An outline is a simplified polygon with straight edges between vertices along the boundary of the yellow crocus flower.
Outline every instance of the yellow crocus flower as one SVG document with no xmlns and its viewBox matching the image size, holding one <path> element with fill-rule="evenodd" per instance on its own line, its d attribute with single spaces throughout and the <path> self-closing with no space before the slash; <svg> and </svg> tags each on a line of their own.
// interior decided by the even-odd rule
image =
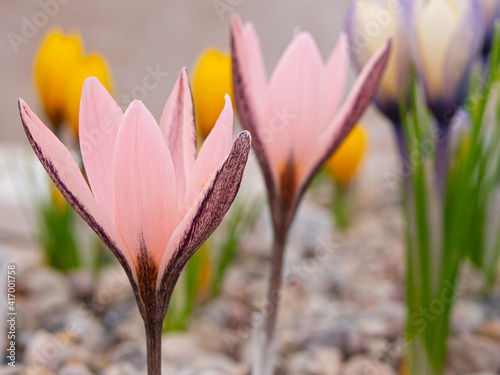
<svg viewBox="0 0 500 375">
<path fill-rule="evenodd" d="M 199 132 L 205 140 L 215 124 L 224 106 L 225 102 L 224 98 L 225 94 L 229 94 L 234 108 L 234 99 L 232 81 L 232 69 L 231 58 L 229 54 L 225 54 L 214 48 L 209 48 L 201 54 L 194 69 L 192 78 L 194 107 Z"/>
<path fill-rule="evenodd" d="M 59 29 L 54 28 L 49 31 L 39 48 L 34 61 L 34 78 L 35 84 L 40 96 L 43 107 L 49 119 L 56 128 L 60 125 L 63 119 L 64 111 L 64 104 L 66 96 L 66 86 L 69 74 L 81 58 L 83 48 L 80 36 L 76 33 L 68 35 L 63 34 Z"/>
<path fill-rule="evenodd" d="M 70 126 L 76 138 L 78 139 L 79 130 L 78 126 L 79 120 L 79 112 L 81 96 L 84 81 L 91 76 L 96 77 L 107 90 L 112 94 L 112 77 L 106 61 L 102 56 L 97 53 L 93 53 L 81 58 L 75 66 L 67 81 L 64 119 Z"/>
<path fill-rule="evenodd" d="M 360 164 L 367 147 L 367 137 L 362 127 L 358 125 L 356 125 L 349 134 L 337 150 L 329 159 L 325 164 L 326 171 L 332 176 L 339 185 L 346 186 L 351 182 Z"/>
</svg>

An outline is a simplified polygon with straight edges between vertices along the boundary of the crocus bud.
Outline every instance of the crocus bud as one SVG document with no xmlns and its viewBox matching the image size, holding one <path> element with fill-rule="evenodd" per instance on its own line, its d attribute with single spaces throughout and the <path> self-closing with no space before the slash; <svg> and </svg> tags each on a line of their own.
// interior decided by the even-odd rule
<svg viewBox="0 0 500 375">
<path fill-rule="evenodd" d="M 204 140 L 208 135 L 214 126 L 221 111 L 224 107 L 225 102 L 224 95 L 228 94 L 233 102 L 232 72 L 231 67 L 231 58 L 229 54 L 225 54 L 214 48 L 209 48 L 201 54 L 195 67 L 192 79 L 193 83 L 193 98 L 195 111 L 195 115 L 200 135 Z"/>
<path fill-rule="evenodd" d="M 102 56 L 97 53 L 93 53 L 86 56 L 82 57 L 74 67 L 68 78 L 66 92 L 64 119 L 70 126 L 76 138 L 78 139 L 79 129 L 79 111 L 83 84 L 88 77 L 96 77 L 109 92 L 112 92 L 112 79 L 110 70 L 106 61 Z"/>
<path fill-rule="evenodd" d="M 427 101 L 430 108 L 439 124 L 448 124 L 467 96 L 471 71 L 471 67 L 477 56 L 483 40 L 484 30 L 482 12 L 477 0 L 462 1 L 452 0 L 414 0 L 412 12 L 412 43 L 414 56 L 419 74 L 424 83 Z"/>
<path fill-rule="evenodd" d="M 367 147 L 367 138 L 364 129 L 358 125 L 354 127 L 344 141 L 335 152 L 328 160 L 325 164 L 325 169 L 335 180 L 340 186 L 347 186 L 352 180 L 356 173 L 364 155 Z"/>
<path fill-rule="evenodd" d="M 65 35 L 58 29 L 51 29 L 47 34 L 40 46 L 37 54 L 34 60 L 34 76 L 35 84 L 40 96 L 42 104 L 46 114 L 53 126 L 57 128 L 61 124 L 64 114 L 64 106 L 66 95 L 66 87 L 69 74 L 82 56 L 82 45 L 79 34 Z"/>
<path fill-rule="evenodd" d="M 346 16 L 345 27 L 349 43 L 349 50 L 357 67 L 360 71 L 381 46 L 385 43 L 388 38 L 392 39 L 391 54 L 387 66 L 383 75 L 375 98 L 375 102 L 380 110 L 395 124 L 400 124 L 399 101 L 407 96 L 409 83 L 410 51 L 408 45 L 406 31 L 406 24 L 409 8 L 406 1 L 402 0 L 356 0 L 351 5 Z"/>
<path fill-rule="evenodd" d="M 500 18 L 500 0 L 478 0 L 483 12 L 485 28 L 485 33 L 484 42 L 482 47 L 482 51 L 483 57 L 487 57 L 491 49 L 491 45 L 493 41 L 494 25 L 496 19 Z"/>
</svg>

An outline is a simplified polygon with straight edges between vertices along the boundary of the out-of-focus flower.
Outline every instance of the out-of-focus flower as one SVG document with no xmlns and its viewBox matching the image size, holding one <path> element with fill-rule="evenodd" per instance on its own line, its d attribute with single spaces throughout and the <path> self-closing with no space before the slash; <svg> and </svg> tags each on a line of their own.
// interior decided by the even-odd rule
<svg viewBox="0 0 500 375">
<path fill-rule="evenodd" d="M 277 308 L 275 298 L 279 293 L 281 282 L 281 268 L 287 235 L 303 193 L 311 180 L 331 154 L 337 149 L 369 104 L 376 90 L 389 56 L 390 42 L 386 42 L 366 65 L 343 105 L 341 104 L 344 94 L 349 61 L 347 50 L 347 37 L 343 35 L 325 65 L 314 39 L 308 32 L 297 32 L 276 66 L 268 83 L 258 38 L 252 23 L 243 25 L 238 17 L 234 16 L 231 21 L 232 35 L 232 61 L 234 92 L 237 110 L 244 128 L 251 131 L 255 151 L 265 178 L 272 217 L 275 243 L 273 253 L 273 259 L 267 316 L 265 324 L 265 342 L 258 346 L 262 352 L 255 355 L 262 359 L 260 373 L 271 373 L 273 368 L 272 346 Z"/>
<path fill-rule="evenodd" d="M 408 96 L 409 80 L 409 71 L 411 60 L 406 31 L 410 7 L 405 0 L 356 0 L 351 5 L 346 15 L 345 28 L 349 43 L 349 49 L 358 70 L 362 69 L 369 60 L 388 39 L 392 38 L 391 54 L 386 68 L 383 75 L 375 98 L 375 102 L 381 111 L 395 124 L 401 124 L 399 109 L 400 101 Z"/>
<path fill-rule="evenodd" d="M 35 80 L 47 116 L 56 128 L 63 122 L 67 123 L 72 129 L 74 134 L 78 138 L 78 130 L 79 108 L 83 84 L 86 78 L 94 76 L 111 92 L 112 86 L 111 72 L 104 58 L 96 52 L 84 56 L 84 46 L 78 34 L 65 36 L 58 28 L 49 31 L 44 41 L 41 45 L 34 63 Z"/>
<path fill-rule="evenodd" d="M 65 35 L 58 29 L 51 29 L 47 34 L 40 46 L 34 61 L 34 73 L 35 83 L 40 96 L 43 107 L 47 116 L 55 128 L 59 126 L 63 120 L 64 114 L 64 108 L 66 97 L 67 82 L 70 74 L 82 56 L 83 50 L 82 43 L 78 34 Z"/>
<path fill-rule="evenodd" d="M 251 131 L 255 150 L 266 180 L 275 226 L 289 227 L 302 194 L 314 175 L 342 142 L 369 104 L 375 92 L 389 56 L 389 41 L 382 46 L 366 65 L 344 104 L 340 106 L 344 94 L 349 61 L 347 50 L 347 38 L 343 35 L 325 65 L 314 40 L 310 34 L 305 32 L 297 33 L 278 63 L 269 82 L 267 82 L 258 39 L 252 23 L 242 25 L 240 18 L 232 17 L 233 75 L 236 105 L 244 128 Z"/>
<path fill-rule="evenodd" d="M 326 171 L 332 176 L 339 185 L 346 186 L 350 183 L 355 175 L 365 153 L 367 145 L 367 138 L 365 132 L 361 126 L 355 126 L 343 142 L 325 164 Z"/>
<path fill-rule="evenodd" d="M 477 0 L 415 0 L 413 3 L 411 19 L 412 25 L 412 39 L 413 51 L 419 74 L 423 80 L 428 104 L 439 124 L 449 124 L 457 109 L 463 104 L 468 92 L 471 67 L 478 55 L 479 50 L 483 42 L 484 29 L 481 9 Z"/>
<path fill-rule="evenodd" d="M 148 372 L 161 374 L 161 328 L 173 288 L 185 264 L 219 224 L 232 203 L 239 188 L 250 149 L 250 134 L 242 131 L 232 145 L 233 110 L 230 99 L 226 95 L 226 104 L 213 130 L 198 153 L 191 95 L 186 71 L 182 70 L 166 105 L 159 125 L 141 101 L 133 101 L 124 114 L 108 92 L 94 77 L 84 83 L 80 112 L 80 145 L 89 185 L 85 180 L 77 164 L 66 147 L 58 139 L 37 117 L 23 100 L 19 99 L 19 107 L 25 131 L 29 141 L 40 161 L 56 185 L 68 201 L 117 257 L 131 282 L 140 312 L 145 323 L 148 346 Z"/>
<path fill-rule="evenodd" d="M 500 0 L 478 0 L 483 12 L 485 28 L 485 33 L 484 42 L 482 48 L 482 53 L 484 57 L 487 57 L 490 53 L 494 30 L 494 24 L 496 19 L 500 18 Z"/>
<path fill-rule="evenodd" d="M 225 54 L 214 48 L 209 48 L 201 54 L 193 71 L 193 75 L 192 79 L 193 85 L 193 96 L 197 125 L 203 139 L 207 138 L 215 123 L 224 105 L 224 97 L 227 93 L 233 100 L 233 91 L 231 65 L 231 58 L 229 54 Z"/>
<path fill-rule="evenodd" d="M 106 61 L 102 56 L 97 53 L 92 53 L 81 58 L 74 67 L 68 77 L 65 102 L 64 110 L 65 108 L 64 119 L 70 125 L 76 138 L 78 138 L 79 111 L 83 84 L 88 77 L 96 77 L 107 90 L 112 94 L 112 80 L 110 70 Z"/>
</svg>

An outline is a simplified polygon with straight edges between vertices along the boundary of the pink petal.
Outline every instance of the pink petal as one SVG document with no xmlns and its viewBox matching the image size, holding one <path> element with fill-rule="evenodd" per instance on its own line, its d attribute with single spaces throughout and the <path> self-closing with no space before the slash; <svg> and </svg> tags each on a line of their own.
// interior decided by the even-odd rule
<svg viewBox="0 0 500 375">
<path fill-rule="evenodd" d="M 138 293 L 137 281 L 134 263 L 126 247 L 116 229 L 104 211 L 94 198 L 77 164 L 70 153 L 54 134 L 43 124 L 24 101 L 19 99 L 19 108 L 25 132 L 32 147 L 41 163 L 60 191 L 77 212 L 85 221 L 99 236 L 117 258 L 127 273 L 137 297 Z"/>
<path fill-rule="evenodd" d="M 116 224 L 119 232 L 132 254 L 137 257 L 144 256 L 155 261 L 158 266 L 171 234 L 177 223 L 177 205 L 175 173 L 171 157 L 158 125 L 151 114 L 141 101 L 133 101 L 125 113 L 117 138 L 114 161 L 114 184 L 116 204 Z"/>
<path fill-rule="evenodd" d="M 180 218 L 182 218 L 191 207 L 205 187 L 207 183 L 214 173 L 219 167 L 231 149 L 233 121 L 233 111 L 230 98 L 226 93 L 225 98 L 225 105 L 213 129 L 203 144 L 194 166 L 192 174 L 190 176 L 187 193 L 180 211 Z"/>
<path fill-rule="evenodd" d="M 191 171 L 195 162 L 197 151 L 196 128 L 195 129 L 193 102 L 186 69 L 182 69 L 178 79 L 168 99 L 161 118 L 160 127 L 167 145 L 171 154 L 175 169 L 177 188 L 177 196 L 180 203 L 184 199 L 189 172 Z"/>
<path fill-rule="evenodd" d="M 178 276 L 186 263 L 213 232 L 220 223 L 230 207 L 239 189 L 250 150 L 251 138 L 249 133 L 244 131 L 237 137 L 229 154 L 211 177 L 203 190 L 173 234 L 168 244 L 160 267 L 157 287 L 160 291 L 160 295 L 166 295 L 173 287 Z"/>
<path fill-rule="evenodd" d="M 248 22 L 243 26 L 240 19 L 237 15 L 233 15 L 231 19 L 233 59 L 237 59 L 241 76 L 239 77 L 244 81 L 239 84 L 244 85 L 247 95 L 248 105 L 259 119 L 263 114 L 265 103 L 265 95 L 267 83 L 265 68 L 261 50 L 260 43 L 253 24 Z"/>
<path fill-rule="evenodd" d="M 331 121 L 335 115 L 342 101 L 344 95 L 348 73 L 349 63 L 348 40 L 346 35 L 342 34 L 339 39 L 336 46 L 328 59 L 326 67 L 327 71 L 327 77 L 328 93 L 327 106 L 328 110 L 327 121 Z"/>
<path fill-rule="evenodd" d="M 265 114 L 261 124 L 260 133 L 266 148 L 274 177 L 278 181 L 286 165 L 292 160 L 299 181 L 309 168 L 316 150 L 318 140 L 326 122 L 327 105 L 326 100 L 327 96 L 326 71 L 319 51 L 311 35 L 307 33 L 302 33 L 294 38 L 277 65 L 270 81 L 267 93 Z"/>
<path fill-rule="evenodd" d="M 96 78 L 92 77 L 86 80 L 83 87 L 80 109 L 79 129 L 80 135 L 80 146 L 86 173 L 95 198 L 111 220 L 114 222 L 115 202 L 113 190 L 113 160 L 117 133 L 123 117 L 122 110 L 104 87 Z"/>
<path fill-rule="evenodd" d="M 272 201 L 275 190 L 274 182 L 263 138 L 260 133 L 259 125 L 263 116 L 266 92 L 266 75 L 258 38 L 252 24 L 247 24 L 244 28 L 238 15 L 233 15 L 231 19 L 231 49 L 232 59 L 233 81 L 235 103 L 238 115 L 244 128 L 252 133 L 253 146 L 265 178 L 266 185 Z"/>
<path fill-rule="evenodd" d="M 391 43 L 389 39 L 373 56 L 364 67 L 359 76 L 347 99 L 336 116 L 325 131 L 318 146 L 318 149 L 315 166 L 309 178 L 309 179 L 321 168 L 322 164 L 326 161 L 342 142 L 353 127 L 358 121 L 371 101 L 377 89 L 388 60 L 391 49 Z"/>
</svg>

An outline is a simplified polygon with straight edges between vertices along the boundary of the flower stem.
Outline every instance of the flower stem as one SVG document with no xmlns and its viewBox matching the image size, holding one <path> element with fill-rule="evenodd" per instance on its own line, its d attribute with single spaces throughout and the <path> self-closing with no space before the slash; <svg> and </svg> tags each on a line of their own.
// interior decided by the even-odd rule
<svg viewBox="0 0 500 375">
<path fill-rule="evenodd" d="M 333 213 L 334 220 L 337 227 L 342 230 L 346 229 L 349 225 L 350 221 L 350 209 L 348 199 L 348 187 L 336 182 L 333 190 L 333 194 L 331 204 L 331 209 Z"/>
<path fill-rule="evenodd" d="M 266 332 L 266 341 L 269 342 L 272 338 L 275 329 L 278 307 L 280 296 L 280 291 L 282 279 L 282 271 L 283 259 L 285 244 L 285 236 L 277 235 L 275 239 L 274 247 L 273 251 L 272 268 L 269 288 L 268 295 L 267 316 L 266 324 L 265 328 Z"/>
<path fill-rule="evenodd" d="M 435 370 L 430 362 L 428 353 L 427 353 L 421 337 L 418 335 L 413 338 L 407 343 L 406 352 L 406 360 L 407 372 L 411 375 L 441 375 L 443 371 Z"/>
<path fill-rule="evenodd" d="M 145 321 L 145 325 L 147 346 L 147 363 L 148 375 L 161 375 L 161 348 L 162 328 L 161 319 L 159 323 L 154 320 Z"/>
<path fill-rule="evenodd" d="M 403 125 L 399 123 L 395 123 L 393 127 L 395 132 L 397 146 L 401 164 L 402 166 L 402 176 L 404 188 L 406 193 L 409 194 L 411 190 L 411 185 L 410 176 L 412 172 L 412 165 L 410 164 L 408 151 L 406 143 Z"/>
<path fill-rule="evenodd" d="M 270 375 L 273 373 L 274 365 L 274 350 L 273 346 L 278 309 L 280 297 L 280 290 L 282 282 L 282 273 L 284 252 L 286 240 L 287 230 L 276 230 L 275 235 L 274 246 L 272 260 L 272 267 L 269 286 L 267 306 L 266 310 L 265 333 L 264 344 L 262 348 L 262 354 L 261 375 Z"/>
</svg>

